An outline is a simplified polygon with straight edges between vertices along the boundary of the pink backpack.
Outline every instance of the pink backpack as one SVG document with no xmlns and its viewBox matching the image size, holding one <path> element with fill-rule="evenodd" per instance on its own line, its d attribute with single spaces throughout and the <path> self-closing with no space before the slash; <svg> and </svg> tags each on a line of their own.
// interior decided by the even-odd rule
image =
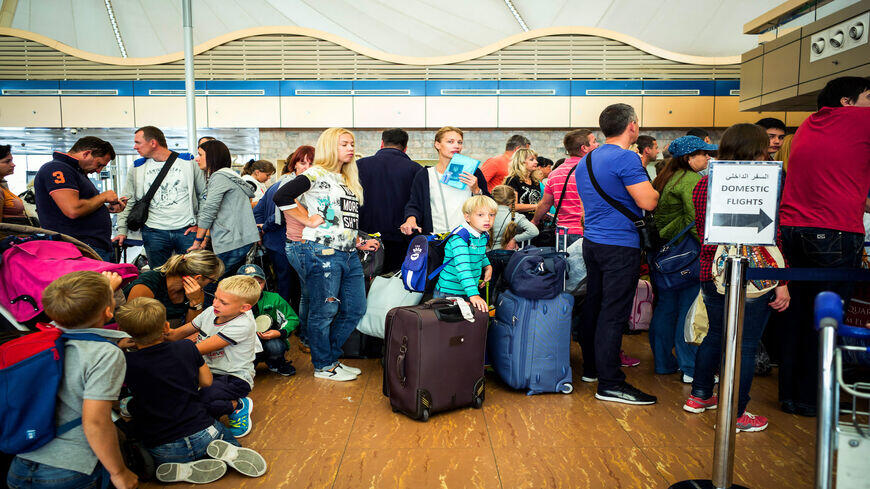
<svg viewBox="0 0 870 489">
<path fill-rule="evenodd" d="M 87 270 L 96 272 L 109 271 L 116 272 L 127 282 L 139 276 L 137 268 L 131 264 L 117 264 L 96 260 L 82 256 L 81 252 L 73 243 L 47 240 L 33 240 L 11 246 L 3 253 L 0 265 L 0 304 L 8 310 L 16 320 L 23 322 L 33 319 L 43 311 L 41 299 L 43 290 L 54 280 L 70 272 Z"/>
<path fill-rule="evenodd" d="M 651 320 L 653 311 L 653 292 L 650 282 L 645 280 L 639 280 L 633 302 L 632 309 L 629 320 L 629 329 L 632 331 L 645 331 L 649 330 Z"/>
</svg>

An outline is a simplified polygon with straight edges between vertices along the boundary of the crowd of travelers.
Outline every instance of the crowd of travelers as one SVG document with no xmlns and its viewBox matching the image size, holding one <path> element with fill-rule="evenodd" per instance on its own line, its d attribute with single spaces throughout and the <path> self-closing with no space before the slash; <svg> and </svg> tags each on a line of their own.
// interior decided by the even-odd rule
<svg viewBox="0 0 870 489">
<path fill-rule="evenodd" d="M 601 111 L 597 132 L 581 128 L 564 134 L 565 157 L 554 163 L 521 134 L 509 137 L 504 152 L 457 176 L 461 185 L 448 185 L 451 160 L 463 151 L 463 130 L 449 125 L 437 130 L 431 143 L 438 163 L 425 168 L 407 156 L 408 134 L 400 128 L 383 131 L 381 148 L 373 155 L 357 159 L 353 132 L 340 128 L 326 129 L 312 146 L 302 145 L 276 167 L 267 160 L 250 160 L 238 174 L 226 143 L 204 136 L 191 154 L 169 150 L 163 131 L 150 125 L 134 131 L 133 146 L 141 157 L 133 162 L 121 191 L 99 191 L 87 175 L 101 171 L 116 157 L 112 144 L 89 135 L 41 166 L 33 181 L 39 227 L 81 240 L 105 261 L 116 260 L 113 249 L 140 239 L 149 266 L 126 285 L 116 273 L 74 272 L 52 281 L 41 297 L 45 315 L 68 336 L 57 406 L 58 423 L 81 422 L 37 449 L 17 454 L 8 472 L 9 487 L 94 487 L 107 477 L 117 488 L 137 487 L 137 476 L 124 465 L 111 417 L 114 403 L 131 422 L 158 466 L 161 481 L 210 482 L 231 468 L 253 478 L 267 471 L 264 457 L 236 441 L 250 432 L 257 363 L 284 377 L 297 373 L 286 355 L 293 334 L 310 357 L 316 380 L 353 381 L 364 372 L 342 362 L 343 347 L 367 309 L 367 279 L 359 254 L 383 249 L 385 273 L 400 270 L 413 235 L 450 233 L 433 297 L 462 297 L 481 312 L 491 309 L 485 284 L 493 278 L 492 252 L 552 243 L 554 223 L 565 229 L 567 248 L 581 240 L 586 272 L 585 300 L 575 306 L 584 382 L 595 383 L 597 400 L 636 405 L 655 404 L 658 398 L 627 383 L 623 367 L 638 364 L 620 348 L 640 278 L 647 275 L 658 250 L 649 248 L 632 215 L 655 226 L 662 242 L 692 240 L 699 249 L 700 277 L 679 287 L 665 287 L 651 278 L 656 299 L 648 335 L 656 373 L 692 385 L 683 409 L 694 414 L 716 408 L 725 303 L 717 245 L 704 243 L 709 161 L 782 161 L 784 172 L 775 247 L 745 247 L 738 252 L 780 255 L 779 267 L 859 268 L 865 241 L 864 212 L 870 212 L 870 80 L 846 76 L 829 82 L 818 96 L 818 109 L 791 135 L 781 120 L 768 118 L 727 128 L 716 145 L 702 128 L 669 142 L 664 160 L 655 137 L 640 134 L 638 113 L 628 104 L 614 104 Z M 784 412 L 814 417 L 817 382 L 817 336 L 811 323 L 813 298 L 821 290 L 835 290 L 848 302 L 852 283 L 769 283 L 745 302 L 736 429 L 750 433 L 767 428 L 767 418 L 747 411 L 757 355 L 764 334 L 767 348 L 778 352 L 780 404 Z M 698 301 L 707 309 L 708 331 L 698 346 L 685 341 L 685 319 Z M 35 224 L 3 181 L 2 223 Z M 10 146 L 0 146 L 0 178 L 15 171 Z M 765 336 L 765 325 L 778 319 L 785 329 Z"/>
</svg>

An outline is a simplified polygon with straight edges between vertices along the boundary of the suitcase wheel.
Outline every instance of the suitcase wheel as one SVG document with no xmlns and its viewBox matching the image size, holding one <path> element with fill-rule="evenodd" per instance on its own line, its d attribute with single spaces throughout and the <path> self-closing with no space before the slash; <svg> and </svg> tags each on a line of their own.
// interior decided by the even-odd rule
<svg viewBox="0 0 870 489">
<path fill-rule="evenodd" d="M 560 392 L 564 394 L 570 394 L 574 391 L 573 384 L 571 383 L 564 383 L 560 388 Z"/>
<path fill-rule="evenodd" d="M 420 421 L 425 422 L 427 422 L 429 418 L 430 414 L 429 409 L 425 407 L 422 411 L 421 418 L 420 416 Z"/>
</svg>

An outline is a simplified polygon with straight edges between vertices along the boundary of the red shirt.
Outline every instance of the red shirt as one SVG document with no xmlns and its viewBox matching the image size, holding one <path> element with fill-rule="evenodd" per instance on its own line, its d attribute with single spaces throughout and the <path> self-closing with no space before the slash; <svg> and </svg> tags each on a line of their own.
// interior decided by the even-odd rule
<svg viewBox="0 0 870 489">
<path fill-rule="evenodd" d="M 487 159 L 480 167 L 480 169 L 484 176 L 487 182 L 487 187 L 490 192 L 494 189 L 494 187 L 503 184 L 509 172 L 508 169 L 511 157 L 507 153 Z"/>
<path fill-rule="evenodd" d="M 780 224 L 788 226 L 813 227 L 864 234 L 863 217 L 865 200 L 870 192 L 870 108 L 848 106 L 833 108 L 824 108 L 813 114 L 802 123 L 795 135 L 788 163 L 787 174 L 780 209 Z"/>
</svg>

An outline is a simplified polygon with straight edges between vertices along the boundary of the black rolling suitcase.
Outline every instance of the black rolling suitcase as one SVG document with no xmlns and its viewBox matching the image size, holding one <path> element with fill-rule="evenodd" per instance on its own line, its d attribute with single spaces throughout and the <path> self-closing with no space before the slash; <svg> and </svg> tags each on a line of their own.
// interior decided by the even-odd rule
<svg viewBox="0 0 870 489">
<path fill-rule="evenodd" d="M 431 413 L 468 406 L 481 408 L 484 398 L 484 358 L 488 320 L 488 314 L 472 308 L 474 321 L 470 322 L 464 318 L 458 306 L 448 299 L 435 299 L 419 305 L 394 308 L 388 313 L 386 321 L 384 381 L 383 386 L 384 394 L 389 397 L 392 408 L 416 419 L 427 421 Z"/>
</svg>

